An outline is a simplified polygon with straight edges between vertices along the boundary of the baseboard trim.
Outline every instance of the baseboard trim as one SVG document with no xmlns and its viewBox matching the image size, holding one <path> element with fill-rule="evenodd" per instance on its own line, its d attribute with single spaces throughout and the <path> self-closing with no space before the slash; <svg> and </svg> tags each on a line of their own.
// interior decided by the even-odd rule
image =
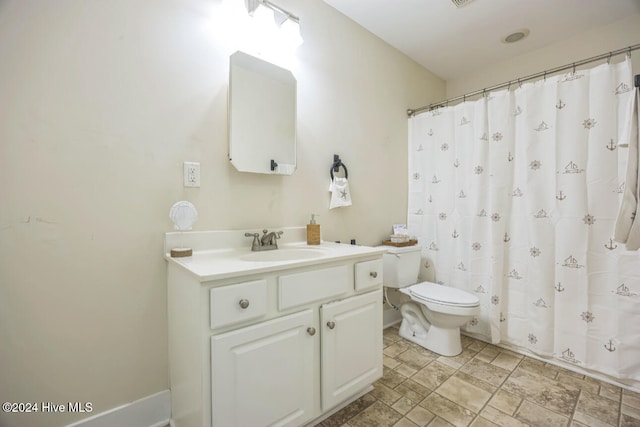
<svg viewBox="0 0 640 427">
<path fill-rule="evenodd" d="M 162 427 L 168 425 L 170 421 L 171 411 L 171 395 L 169 390 L 165 390 L 160 392 L 123 405 L 70 424 L 66 427 L 108 427 L 117 426 L 140 427 Z"/>
</svg>

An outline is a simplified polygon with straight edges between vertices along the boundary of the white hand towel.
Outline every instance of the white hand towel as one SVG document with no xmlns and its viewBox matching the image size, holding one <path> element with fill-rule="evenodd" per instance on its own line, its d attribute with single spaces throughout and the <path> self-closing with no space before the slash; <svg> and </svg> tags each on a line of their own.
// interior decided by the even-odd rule
<svg viewBox="0 0 640 427">
<path fill-rule="evenodd" d="M 622 133 L 620 143 L 628 143 L 629 151 L 629 155 L 623 197 L 615 227 L 614 239 L 619 242 L 626 243 L 627 250 L 635 250 L 640 248 L 640 218 L 637 217 L 638 210 L 640 210 L 640 185 L 639 132 L 638 128 L 640 119 L 640 110 L 638 104 L 640 101 L 640 89 L 636 89 L 635 96 L 632 97 L 625 121 L 625 128 Z"/>
<path fill-rule="evenodd" d="M 330 185 L 329 190 L 331 192 L 330 209 L 344 206 L 348 206 L 352 205 L 351 197 L 347 178 L 334 177 Z"/>
</svg>

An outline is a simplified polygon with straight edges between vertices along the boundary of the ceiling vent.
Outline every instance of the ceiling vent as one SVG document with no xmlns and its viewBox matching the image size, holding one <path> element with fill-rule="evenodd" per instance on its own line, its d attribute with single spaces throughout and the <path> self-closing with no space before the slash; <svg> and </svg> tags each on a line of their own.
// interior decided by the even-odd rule
<svg viewBox="0 0 640 427">
<path fill-rule="evenodd" d="M 472 1 L 474 0 L 451 0 L 454 5 L 459 8 L 460 8 L 466 5 Z"/>
<path fill-rule="evenodd" d="M 502 42 L 505 43 L 514 43 L 519 41 L 527 37 L 530 33 L 529 29 L 522 29 L 514 32 L 502 38 Z"/>
</svg>

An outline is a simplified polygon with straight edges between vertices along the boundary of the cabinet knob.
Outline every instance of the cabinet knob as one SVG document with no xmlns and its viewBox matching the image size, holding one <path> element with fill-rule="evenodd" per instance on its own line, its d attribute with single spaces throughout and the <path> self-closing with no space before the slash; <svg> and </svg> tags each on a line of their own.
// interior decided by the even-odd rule
<svg viewBox="0 0 640 427">
<path fill-rule="evenodd" d="M 378 273 L 375 271 L 371 272 L 370 271 L 370 276 L 373 278 L 377 278 Z"/>
<path fill-rule="evenodd" d="M 241 299 L 239 302 L 239 306 L 243 309 L 245 309 L 249 307 L 249 301 L 246 299 Z"/>
<path fill-rule="evenodd" d="M 330 329 L 334 329 L 335 327 L 335 322 L 331 321 L 328 321 L 327 323 L 327 327 Z"/>
<path fill-rule="evenodd" d="M 317 330 L 313 327 L 309 327 L 308 329 L 307 327 L 307 333 L 311 336 L 315 335 L 316 331 Z"/>
</svg>

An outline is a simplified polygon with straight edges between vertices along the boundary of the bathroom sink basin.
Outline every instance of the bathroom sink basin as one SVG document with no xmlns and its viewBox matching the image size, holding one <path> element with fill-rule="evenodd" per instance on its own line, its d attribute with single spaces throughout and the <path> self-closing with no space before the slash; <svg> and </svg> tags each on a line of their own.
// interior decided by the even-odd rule
<svg viewBox="0 0 640 427">
<path fill-rule="evenodd" d="M 253 252 L 239 257 L 241 260 L 255 262 L 272 262 L 283 261 L 300 260 L 316 258 L 324 255 L 324 251 L 307 248 L 283 248 L 260 252 Z"/>
</svg>

